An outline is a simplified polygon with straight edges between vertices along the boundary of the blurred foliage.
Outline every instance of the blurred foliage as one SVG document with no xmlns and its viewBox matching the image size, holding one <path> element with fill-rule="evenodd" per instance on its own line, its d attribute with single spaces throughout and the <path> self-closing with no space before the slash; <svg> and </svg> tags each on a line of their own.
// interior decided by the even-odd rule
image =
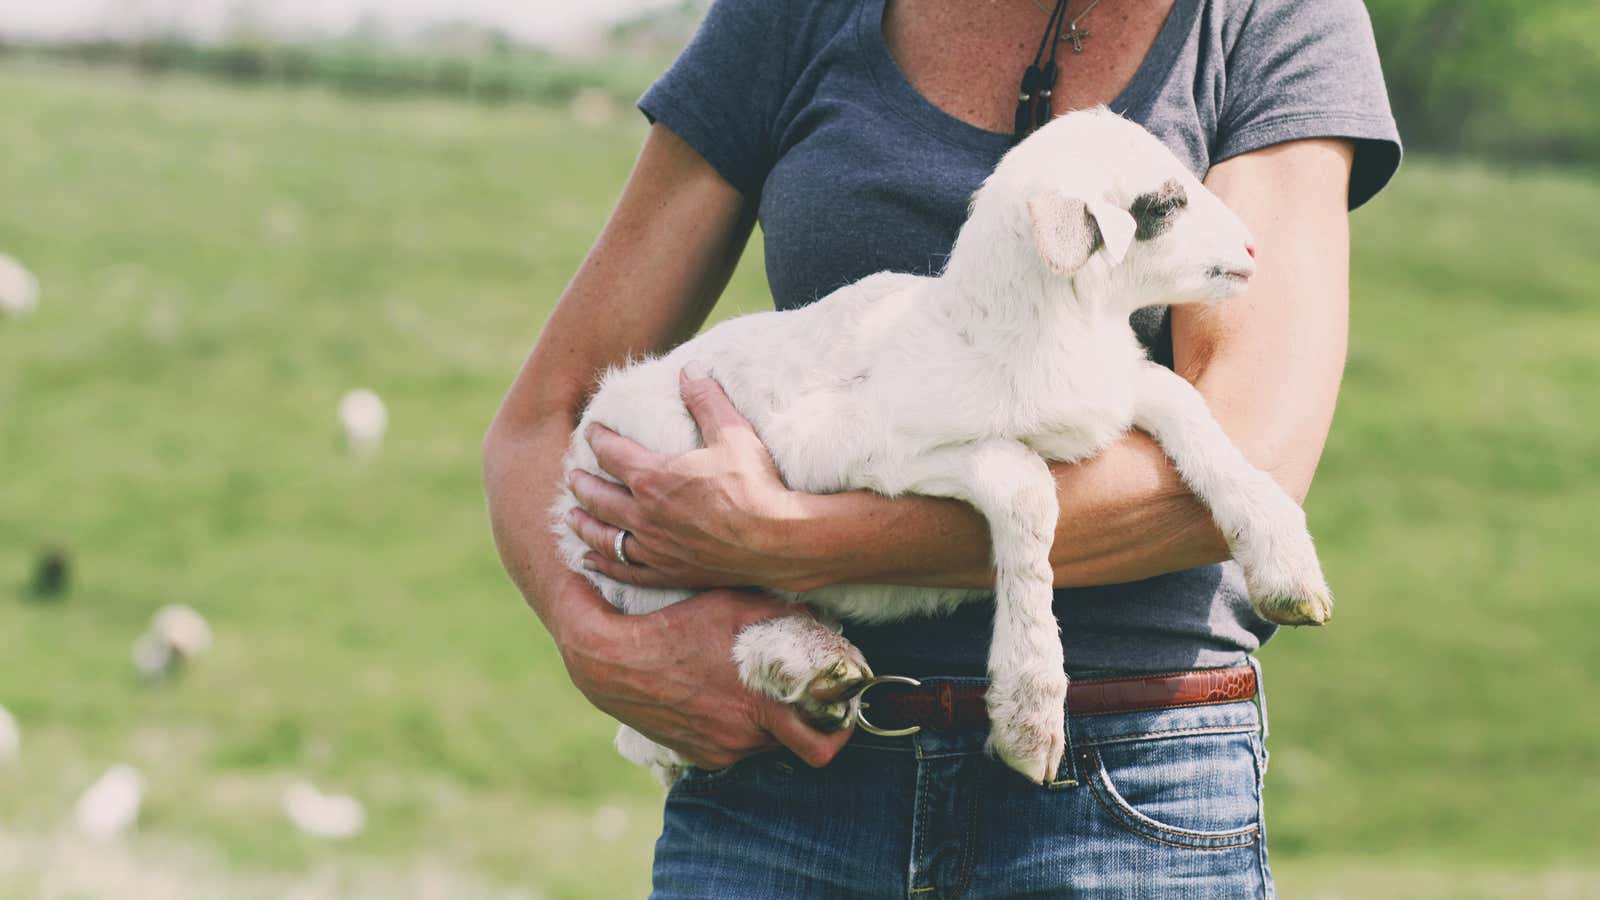
<svg viewBox="0 0 1600 900">
<path fill-rule="evenodd" d="M 1476 0 L 1368 0 L 1392 103 L 1404 138 L 1411 148 L 1509 159 L 1593 160 L 1600 156 L 1600 3 L 1590 0 Z"/>
<path fill-rule="evenodd" d="M 137 42 L 89 41 L 52 45 L 0 45 L 0 54 L 48 57 L 89 64 L 129 66 L 146 75 L 186 72 L 233 82 L 311 85 L 367 96 L 445 95 L 486 102 L 517 101 L 547 103 L 566 101 L 583 88 L 597 88 L 630 105 L 670 60 L 671 55 L 622 56 L 600 60 L 566 58 L 500 41 L 489 43 L 473 53 L 400 47 L 357 36 L 345 40 L 298 44 L 243 38 L 220 44 L 204 44 L 170 36 Z"/>
</svg>

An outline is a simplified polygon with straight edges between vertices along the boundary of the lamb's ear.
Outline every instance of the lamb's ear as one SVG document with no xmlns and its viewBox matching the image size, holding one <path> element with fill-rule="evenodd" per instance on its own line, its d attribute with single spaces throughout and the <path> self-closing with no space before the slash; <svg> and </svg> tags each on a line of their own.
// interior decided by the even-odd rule
<svg viewBox="0 0 1600 900">
<path fill-rule="evenodd" d="M 1120 263 L 1134 239 L 1137 228 L 1136 222 L 1130 213 L 1105 200 L 1090 200 L 1087 205 L 1089 213 L 1097 224 L 1107 256 L 1113 265 Z"/>
<path fill-rule="evenodd" d="M 1028 206 L 1037 250 L 1051 270 L 1060 275 L 1070 275 L 1085 263 L 1092 252 L 1100 245 L 1101 236 L 1083 200 L 1055 191 L 1045 191 L 1029 197 Z"/>
<path fill-rule="evenodd" d="M 1107 202 L 1095 200 L 1086 201 L 1055 191 L 1044 191 L 1029 198 L 1028 205 L 1037 249 L 1051 269 L 1060 275 L 1070 275 L 1083 265 L 1095 250 L 1104 246 L 1111 263 L 1120 263 L 1133 238 L 1136 227 L 1131 215 Z"/>
</svg>

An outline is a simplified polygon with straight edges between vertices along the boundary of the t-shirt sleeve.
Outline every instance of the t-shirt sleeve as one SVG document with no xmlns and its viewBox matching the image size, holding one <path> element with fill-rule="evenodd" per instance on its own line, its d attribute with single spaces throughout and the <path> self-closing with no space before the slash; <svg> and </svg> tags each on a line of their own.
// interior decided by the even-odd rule
<svg viewBox="0 0 1600 900">
<path fill-rule="evenodd" d="M 1354 209 L 1372 197 L 1390 180 L 1401 160 L 1401 144 L 1389 103 L 1369 16 L 1360 0 L 1256 0 L 1248 8 L 1229 51 L 1225 87 L 1212 163 L 1285 141 L 1309 138 L 1348 138 L 1354 142 L 1355 154 L 1349 190 L 1349 208 Z"/>
<path fill-rule="evenodd" d="M 652 123 L 659 121 L 696 150 L 723 178 L 749 198 L 758 195 L 775 158 L 776 119 L 793 80 L 788 70 L 789 42 L 783 37 L 792 31 L 784 20 L 788 4 L 779 0 L 716 0 L 688 45 L 670 67 L 642 96 L 637 106 Z"/>
</svg>

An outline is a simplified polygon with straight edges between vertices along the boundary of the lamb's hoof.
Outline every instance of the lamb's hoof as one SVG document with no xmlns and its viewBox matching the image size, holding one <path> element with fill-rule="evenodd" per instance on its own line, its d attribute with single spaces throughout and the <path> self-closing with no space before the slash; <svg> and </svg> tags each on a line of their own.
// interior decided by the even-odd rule
<svg viewBox="0 0 1600 900">
<path fill-rule="evenodd" d="M 1285 497 L 1284 502 L 1288 512 L 1282 517 L 1285 522 L 1292 516 L 1299 517 L 1293 527 L 1282 525 L 1267 532 L 1269 540 L 1255 541 L 1252 550 L 1236 556 L 1244 566 L 1249 594 L 1256 612 L 1265 620 L 1279 625 L 1322 625 L 1332 617 L 1332 596 L 1324 577 L 1312 539 L 1303 526 L 1303 513 Z"/>
<path fill-rule="evenodd" d="M 1260 599 L 1251 598 L 1257 613 L 1269 622 L 1280 625 L 1303 626 L 1319 626 L 1325 624 L 1332 616 L 1332 598 L 1326 595 L 1311 596 L 1271 595 Z"/>
<path fill-rule="evenodd" d="M 830 666 L 816 673 L 808 683 L 802 696 L 793 704 L 809 722 L 822 730 L 830 731 L 842 730 L 853 722 L 858 709 L 853 689 L 872 675 L 864 660 L 841 657 Z"/>
<path fill-rule="evenodd" d="M 1314 571 L 1310 578 L 1273 579 L 1265 583 L 1252 579 L 1250 583 L 1251 601 L 1256 611 L 1264 620 L 1281 625 L 1323 625 L 1331 618 L 1333 602 L 1331 594 L 1319 571 Z"/>
<path fill-rule="evenodd" d="M 841 658 L 830 667 L 819 672 L 811 679 L 806 688 L 807 696 L 823 702 L 836 700 L 846 695 L 859 683 L 870 677 L 870 672 L 863 661 Z"/>
<path fill-rule="evenodd" d="M 1035 784 L 1045 785 L 1055 780 L 1065 752 L 1065 699 L 1067 680 L 1063 674 L 1042 677 L 1015 679 L 993 679 L 986 699 L 992 724 L 987 746 L 1000 760 Z"/>
</svg>

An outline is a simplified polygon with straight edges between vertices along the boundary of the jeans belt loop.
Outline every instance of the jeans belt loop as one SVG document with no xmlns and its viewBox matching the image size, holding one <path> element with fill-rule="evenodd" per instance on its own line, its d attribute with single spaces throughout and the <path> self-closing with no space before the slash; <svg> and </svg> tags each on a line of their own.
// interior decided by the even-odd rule
<svg viewBox="0 0 1600 900">
<path fill-rule="evenodd" d="M 1253 655 L 1248 655 L 1247 659 L 1254 671 L 1256 681 L 1255 702 L 1260 720 L 1260 733 L 1264 745 L 1270 734 L 1267 701 L 1262 673 L 1262 666 L 1259 660 Z"/>
<path fill-rule="evenodd" d="M 1067 675 L 1068 690 L 1063 702 L 1064 706 L 1063 735 L 1064 739 L 1063 756 L 1064 770 L 1058 770 L 1058 784 L 1062 786 L 1075 786 L 1088 775 L 1086 767 L 1081 769 L 1073 747 L 1071 733 L 1072 725 L 1070 703 L 1070 690 L 1071 678 Z"/>
</svg>

